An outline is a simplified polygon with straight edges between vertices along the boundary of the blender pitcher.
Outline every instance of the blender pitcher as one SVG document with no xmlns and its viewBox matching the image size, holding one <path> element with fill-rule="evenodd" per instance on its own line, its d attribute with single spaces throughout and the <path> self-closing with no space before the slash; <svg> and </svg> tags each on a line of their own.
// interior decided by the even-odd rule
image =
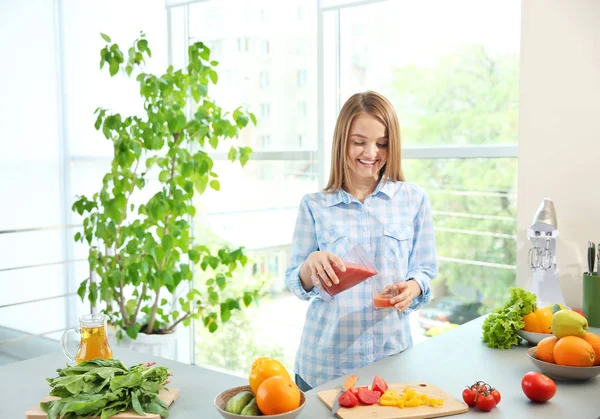
<svg viewBox="0 0 600 419">
<path fill-rule="evenodd" d="M 61 341 L 61 345 L 63 353 L 70 362 L 78 364 L 86 360 L 91 360 L 96 358 L 109 359 L 113 358 L 112 350 L 110 347 L 107 336 L 107 317 L 103 314 L 87 314 L 79 317 L 80 329 L 69 329 L 64 332 Z M 70 353 L 66 347 L 67 336 L 69 332 L 75 332 L 80 334 L 81 338 L 79 347 L 75 357 Z"/>
</svg>

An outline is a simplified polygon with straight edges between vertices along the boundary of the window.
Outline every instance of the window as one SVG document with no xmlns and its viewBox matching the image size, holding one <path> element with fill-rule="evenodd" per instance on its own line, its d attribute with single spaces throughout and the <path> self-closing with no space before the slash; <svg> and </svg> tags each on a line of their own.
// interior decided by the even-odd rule
<svg viewBox="0 0 600 419">
<path fill-rule="evenodd" d="M 298 116 L 301 117 L 306 117 L 307 115 L 307 103 L 305 102 L 299 102 L 298 105 Z"/>
<path fill-rule="evenodd" d="M 306 86 L 307 80 L 306 70 L 298 70 L 297 75 L 297 85 L 298 87 L 302 87 Z"/>
<path fill-rule="evenodd" d="M 301 332 L 306 304 L 290 295 L 282 285 L 280 268 L 286 264 L 299 201 L 303 195 L 323 187 L 328 172 L 331 138 L 339 107 L 353 93 L 369 89 L 383 92 L 396 107 L 402 127 L 403 169 L 409 181 L 424 186 L 431 200 L 441 273 L 433 283 L 434 296 L 479 301 L 489 310 L 505 298 L 509 285 L 514 284 L 516 251 L 516 123 L 518 115 L 518 73 L 520 26 L 520 0 L 497 0 L 481 4 L 476 0 L 412 2 L 389 1 L 367 2 L 352 0 L 331 3 L 320 11 L 313 0 L 298 0 L 296 14 L 277 2 L 256 0 L 261 33 L 245 28 L 230 11 L 245 4 L 243 0 L 209 0 L 189 6 L 189 38 L 202 40 L 221 39 L 234 50 L 247 51 L 255 44 L 261 53 L 268 49 L 269 61 L 258 54 L 227 54 L 215 58 L 241 82 L 235 86 L 218 85 L 212 95 L 218 103 L 246 104 L 259 118 L 258 127 L 243 131 L 242 143 L 257 149 L 244 169 L 221 160 L 214 163 L 220 176 L 221 192 L 209 191 L 202 197 L 204 212 L 196 216 L 199 237 L 207 235 L 221 241 L 245 247 L 250 260 L 245 271 L 236 273 L 235 286 L 244 287 L 257 281 L 266 281 L 261 310 L 249 309 L 238 314 L 216 334 L 207 338 L 203 327 L 196 327 L 196 361 L 246 375 L 249 361 L 260 355 L 282 358 L 290 371 Z M 201 23 L 208 10 L 224 15 L 220 33 L 209 32 Z M 415 317 L 414 343 L 428 339 Z M 317 64 L 316 33 L 322 33 L 322 62 Z M 282 323 L 276 313 L 289 312 L 292 325 Z M 243 338 L 246 350 L 239 352 L 236 345 Z M 323 102 L 318 101 L 317 87 L 322 85 Z M 270 118 L 270 106 L 277 110 L 277 118 Z M 260 329 L 271 330 L 270 336 L 260 335 Z M 268 118 L 268 130 L 261 124 Z M 492 89 L 490 73 L 496 82 Z M 271 339 L 285 335 L 287 339 Z"/>
<path fill-rule="evenodd" d="M 268 88 L 269 86 L 269 73 L 265 71 L 261 71 L 259 77 L 259 84 L 261 88 Z"/>
<path fill-rule="evenodd" d="M 237 39 L 238 47 L 238 51 L 243 52 L 248 52 L 249 50 L 249 39 L 247 38 L 239 38 Z"/>
<path fill-rule="evenodd" d="M 270 115 L 270 104 L 268 103 L 264 103 L 260 105 L 261 112 L 261 116 L 264 118 L 269 117 Z"/>
<path fill-rule="evenodd" d="M 270 44 L 268 40 L 264 40 L 260 42 L 261 48 L 261 54 L 264 55 L 268 55 L 270 52 Z"/>
<path fill-rule="evenodd" d="M 440 275 L 432 283 L 434 298 L 456 298 L 464 302 L 483 303 L 485 311 L 503 304 L 516 280 L 516 182 L 520 17 L 520 1 L 486 2 L 485 6 L 475 0 L 460 0 L 450 3 L 439 0 L 426 2 L 407 2 L 385 1 L 342 8 L 339 12 L 339 44 L 333 39 L 324 46 L 339 50 L 339 80 L 324 84 L 325 91 L 331 91 L 338 82 L 341 89 L 340 104 L 357 91 L 372 90 L 385 94 L 396 108 L 400 121 L 403 146 L 403 169 L 407 180 L 423 187 L 428 193 L 432 207 Z M 422 328 L 413 328 L 413 341 L 422 342 L 427 324 L 416 321 Z M 336 30 L 335 22 L 329 23 L 326 11 L 324 18 L 324 35 Z"/>
<path fill-rule="evenodd" d="M 262 135 L 260 138 L 260 142 L 259 146 L 264 149 L 269 148 L 270 146 L 271 141 L 270 140 L 270 136 L 268 135 Z"/>
<path fill-rule="evenodd" d="M 210 57 L 219 61 L 219 67 L 230 70 L 236 83 L 229 85 L 219 82 L 211 91 L 211 98 L 229 111 L 244 103 L 257 117 L 258 125 L 242 131 L 241 144 L 253 147 L 254 153 L 243 168 L 226 160 L 226 151 L 223 160 L 215 161 L 215 172 L 219 173 L 220 192 L 209 190 L 201 198 L 202 211 L 198 211 L 195 221 L 197 237 L 205 237 L 234 246 L 243 246 L 249 259 L 246 269 L 235 271 L 231 289 L 243 290 L 265 280 L 260 308 L 254 305 L 233 315 L 231 321 L 214 334 L 209 334 L 201 324 L 196 326 L 195 362 L 246 375 L 253 360 L 259 356 L 270 356 L 282 360 L 291 372 L 307 305 L 290 294 L 282 280 L 287 262 L 299 204 L 303 195 L 318 190 L 318 171 L 316 142 L 307 141 L 317 137 L 317 114 L 313 111 L 302 120 L 298 118 L 298 102 L 317 103 L 316 80 L 305 79 L 301 99 L 292 93 L 297 89 L 299 68 L 316 75 L 316 49 L 312 47 L 298 53 L 294 46 L 298 43 L 315 46 L 317 38 L 317 4 L 312 0 L 298 0 L 290 11 L 287 3 L 258 0 L 253 3 L 254 21 L 260 28 L 239 24 L 244 17 L 231 12 L 246 5 L 245 0 L 209 0 L 185 6 L 189 9 L 189 38 L 207 43 L 212 39 L 221 39 L 232 46 L 233 53 L 224 51 L 222 56 Z M 223 17 L 222 26 L 217 33 L 206 30 L 204 18 L 208 10 Z M 251 50 L 256 44 L 257 54 L 238 54 L 238 39 L 247 39 Z M 295 8 L 299 4 L 304 10 L 302 25 L 296 24 Z M 197 268 L 194 277 L 201 281 L 207 275 Z M 240 339 L 244 340 L 244 351 L 237 350 Z M 306 136 L 300 148 L 298 132 Z M 289 312 L 285 319 L 275 313 Z M 268 336 L 261 334 L 263 330 L 271 330 Z M 268 61 L 262 53 L 268 52 Z"/>
</svg>

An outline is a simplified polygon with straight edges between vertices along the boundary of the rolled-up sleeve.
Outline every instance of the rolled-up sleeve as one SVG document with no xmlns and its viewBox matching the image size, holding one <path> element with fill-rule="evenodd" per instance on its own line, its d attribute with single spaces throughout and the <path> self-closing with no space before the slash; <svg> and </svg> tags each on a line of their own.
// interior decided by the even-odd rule
<svg viewBox="0 0 600 419">
<path fill-rule="evenodd" d="M 309 300 L 313 297 L 318 297 L 319 294 L 315 286 L 311 291 L 306 292 L 302 286 L 300 276 L 300 272 L 302 265 L 311 253 L 318 250 L 318 243 L 316 237 L 315 221 L 308 204 L 308 198 L 306 195 L 301 201 L 295 227 L 294 232 L 289 263 L 285 276 L 286 285 L 289 290 L 302 300 Z"/>
<path fill-rule="evenodd" d="M 421 289 L 421 295 L 413 300 L 412 304 L 406 312 L 408 313 L 419 308 L 430 301 L 432 297 L 430 281 L 438 275 L 438 271 L 434 232 L 430 204 L 427 194 L 423 191 L 421 202 L 414 220 L 414 228 L 413 245 L 408 262 L 408 272 L 406 278 L 415 280 Z"/>
</svg>

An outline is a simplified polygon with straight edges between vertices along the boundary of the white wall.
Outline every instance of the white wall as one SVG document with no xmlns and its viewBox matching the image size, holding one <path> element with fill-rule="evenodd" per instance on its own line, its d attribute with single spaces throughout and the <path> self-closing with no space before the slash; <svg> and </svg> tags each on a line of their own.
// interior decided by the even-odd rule
<svg viewBox="0 0 600 419">
<path fill-rule="evenodd" d="M 561 286 L 567 304 L 573 307 L 582 307 L 582 273 L 587 270 L 587 240 L 600 241 L 600 0 L 548 0 L 542 1 L 524 0 L 522 4 L 522 23 L 518 195 L 518 227 L 517 286 L 528 286 L 529 274 L 527 262 L 527 230 L 538 206 L 544 197 L 550 197 L 554 202 L 558 218 L 559 233 L 557 255 Z"/>
</svg>

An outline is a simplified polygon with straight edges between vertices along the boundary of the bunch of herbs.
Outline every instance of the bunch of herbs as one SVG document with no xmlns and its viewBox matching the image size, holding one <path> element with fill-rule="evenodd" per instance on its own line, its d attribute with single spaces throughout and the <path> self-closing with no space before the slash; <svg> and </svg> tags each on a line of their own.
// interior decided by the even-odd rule
<svg viewBox="0 0 600 419">
<path fill-rule="evenodd" d="M 158 366 L 154 367 L 152 363 L 141 364 L 128 368 L 119 360 L 105 360 L 98 358 L 75 365 L 56 370 L 59 376 L 47 379 L 52 389 L 49 395 L 60 397 L 60 399 L 41 403 L 41 407 L 47 414 L 49 419 L 62 418 L 67 419 L 81 417 L 98 416 L 102 419 L 106 419 L 131 408 L 143 417 L 147 413 L 154 413 L 159 414 L 163 417 L 168 417 L 168 407 L 158 396 L 158 392 L 164 388 L 164 384 L 170 374 L 166 367 Z"/>
</svg>

